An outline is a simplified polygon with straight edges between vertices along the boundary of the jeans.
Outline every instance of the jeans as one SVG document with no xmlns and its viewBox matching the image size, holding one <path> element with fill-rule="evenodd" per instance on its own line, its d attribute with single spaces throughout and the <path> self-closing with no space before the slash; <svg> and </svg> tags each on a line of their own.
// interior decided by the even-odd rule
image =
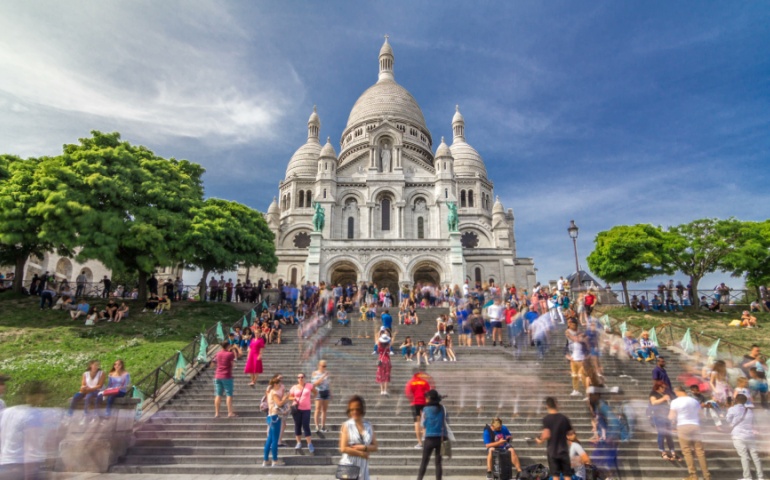
<svg viewBox="0 0 770 480">
<path fill-rule="evenodd" d="M 701 433 L 700 426 L 696 425 L 682 425 L 677 427 L 679 443 L 688 469 L 688 478 L 694 480 L 698 479 L 693 454 L 693 450 L 699 461 L 702 474 L 705 480 L 711 479 L 701 438 Z"/>
<path fill-rule="evenodd" d="M 75 298 L 80 298 L 83 294 L 85 290 L 85 285 L 78 284 L 76 290 L 75 294 Z"/>
<path fill-rule="evenodd" d="M 91 408 L 95 411 L 97 404 L 98 392 L 93 392 L 86 394 L 80 393 L 82 392 L 78 392 L 73 395 L 68 413 L 69 415 L 73 414 L 75 403 L 84 397 L 84 414 L 87 415 L 89 408 L 89 403 L 91 404 Z"/>
<path fill-rule="evenodd" d="M 49 291 L 44 291 L 41 293 L 40 308 L 43 309 L 45 304 L 46 303 L 47 303 L 49 308 L 53 308 L 53 294 Z"/>
<path fill-rule="evenodd" d="M 733 444 L 740 458 L 743 472 L 743 478 L 747 479 L 751 478 L 750 460 L 753 461 L 759 480 L 763 479 L 763 474 L 761 460 L 758 454 L 756 446 L 756 440 L 744 440 L 733 438 Z"/>
<path fill-rule="evenodd" d="M 423 444 L 423 449 L 422 458 L 417 479 L 422 480 L 424 477 L 432 452 L 435 451 L 436 466 L 435 470 L 436 474 L 436 480 L 442 480 L 442 458 L 441 453 L 442 437 L 425 437 Z"/>
<path fill-rule="evenodd" d="M 108 416 L 110 415 L 112 406 L 116 398 L 122 398 L 126 396 L 126 392 L 121 391 L 117 394 L 111 396 L 103 397 L 106 403 L 106 406 L 105 415 Z"/>
<path fill-rule="evenodd" d="M 272 451 L 273 462 L 277 460 L 278 452 L 278 441 L 280 436 L 282 420 L 280 416 L 276 415 L 269 415 L 267 418 L 268 432 L 266 442 L 264 448 L 264 453 L 263 460 L 267 462 L 270 452 Z"/>
<path fill-rule="evenodd" d="M 310 437 L 311 435 L 310 424 L 311 410 L 297 410 L 297 413 L 292 415 L 295 425 L 295 436 L 301 436 L 304 430 L 304 437 Z"/>
<path fill-rule="evenodd" d="M 437 346 L 433 345 L 429 346 L 429 357 L 434 360 L 435 353 L 438 351 L 441 355 L 442 360 L 447 358 L 445 345 L 444 347 L 443 345 Z"/>
<path fill-rule="evenodd" d="M 409 347 L 403 346 L 405 347 L 401 347 L 401 352 L 402 356 L 413 355 L 417 352 L 415 347 Z"/>
<path fill-rule="evenodd" d="M 667 445 L 670 452 L 674 452 L 675 448 L 672 434 L 670 421 L 664 417 L 652 417 L 652 422 L 657 432 L 657 442 L 659 451 L 666 452 L 665 445 Z"/>
<path fill-rule="evenodd" d="M 654 355 L 656 359 L 659 355 L 658 351 L 656 347 L 652 347 L 648 348 L 643 348 L 638 351 L 638 354 L 645 360 L 646 360 L 650 357 L 650 353 L 654 354 Z"/>
</svg>

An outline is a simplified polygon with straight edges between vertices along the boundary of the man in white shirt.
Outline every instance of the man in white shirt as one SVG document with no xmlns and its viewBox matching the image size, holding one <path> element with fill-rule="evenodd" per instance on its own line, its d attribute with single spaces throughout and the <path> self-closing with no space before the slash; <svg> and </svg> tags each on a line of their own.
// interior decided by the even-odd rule
<svg viewBox="0 0 770 480">
<path fill-rule="evenodd" d="M 492 329 L 492 334 L 493 346 L 496 346 L 498 341 L 502 347 L 503 346 L 502 337 L 502 319 L 503 309 L 500 298 L 496 297 L 492 305 L 487 308 L 487 313 Z"/>
<path fill-rule="evenodd" d="M 467 299 L 467 298 L 469 294 L 469 282 L 467 279 L 463 285 L 462 290 L 463 297 Z"/>
<path fill-rule="evenodd" d="M 564 291 L 564 285 L 565 281 L 562 275 L 557 282 L 557 289 L 559 293 L 563 293 Z"/>
<path fill-rule="evenodd" d="M 681 448 L 688 470 L 688 480 L 698 480 L 698 478 L 693 456 L 693 449 L 698 459 L 704 480 L 711 480 L 701 437 L 700 420 L 701 405 L 696 399 L 689 397 L 683 387 L 679 386 L 674 389 L 676 397 L 670 404 L 669 420 L 675 423 Z"/>
<path fill-rule="evenodd" d="M 747 407 L 747 397 L 741 393 L 735 396 L 735 403 L 727 412 L 726 419 L 727 423 L 732 427 L 731 435 L 733 442 L 735 448 L 740 457 L 743 471 L 743 480 L 752 479 L 750 466 L 753 461 L 757 474 L 758 480 L 763 480 L 763 472 L 760 458 L 757 449 L 756 437 L 754 431 L 754 416 L 752 408 Z"/>
</svg>

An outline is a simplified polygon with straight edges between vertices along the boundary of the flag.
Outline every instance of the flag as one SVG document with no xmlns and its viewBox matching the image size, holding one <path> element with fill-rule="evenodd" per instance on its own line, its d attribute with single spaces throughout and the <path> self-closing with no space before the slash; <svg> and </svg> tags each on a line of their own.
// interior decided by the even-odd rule
<svg viewBox="0 0 770 480">
<path fill-rule="evenodd" d="M 208 347 L 208 343 L 206 339 L 204 334 L 201 334 L 201 338 L 198 355 L 196 360 L 201 363 L 206 363 L 208 360 L 207 351 Z"/>
<path fill-rule="evenodd" d="M 606 314 L 599 318 L 600 323 L 604 326 L 604 329 L 608 332 L 612 331 L 611 330 L 611 325 L 609 317 L 607 314 Z"/>
<path fill-rule="evenodd" d="M 248 328 L 249 324 L 249 321 L 248 321 L 246 316 L 244 316 L 242 320 L 242 329 Z"/>
<path fill-rule="evenodd" d="M 217 324 L 216 336 L 219 342 L 224 342 L 225 338 L 221 321 Z"/>
<path fill-rule="evenodd" d="M 188 364 L 183 354 L 179 351 L 177 351 L 178 355 L 178 358 L 174 376 L 174 381 L 177 383 L 183 383 L 185 380 L 185 374 L 186 368 Z"/>
<path fill-rule="evenodd" d="M 256 313 L 255 309 L 251 309 L 249 315 L 249 324 L 253 324 L 254 321 L 256 317 Z"/>
<path fill-rule="evenodd" d="M 624 320 L 624 322 L 620 324 L 619 329 L 620 329 L 621 337 L 625 338 L 625 337 L 627 330 L 627 324 Z"/>
<path fill-rule="evenodd" d="M 695 347 L 692 341 L 691 336 L 690 329 L 688 328 L 682 339 L 680 343 L 681 348 L 683 349 L 685 353 L 690 354 L 695 351 Z"/>
<path fill-rule="evenodd" d="M 715 359 L 717 359 L 718 355 L 718 347 L 721 340 L 722 339 L 717 339 L 710 347 L 708 351 L 708 357 Z"/>
</svg>

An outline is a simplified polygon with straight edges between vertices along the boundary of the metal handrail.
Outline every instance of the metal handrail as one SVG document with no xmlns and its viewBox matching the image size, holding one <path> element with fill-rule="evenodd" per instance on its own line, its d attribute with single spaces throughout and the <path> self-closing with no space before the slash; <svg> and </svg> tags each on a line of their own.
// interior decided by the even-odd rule
<svg viewBox="0 0 770 480">
<path fill-rule="evenodd" d="M 756 295 L 756 291 L 749 289 L 731 289 L 727 303 L 722 297 L 719 302 L 724 305 L 748 305 L 751 297 Z M 657 288 L 653 289 L 629 289 L 628 292 L 629 297 L 636 295 L 639 300 L 643 295 L 650 302 L 655 295 L 661 296 Z M 693 299 L 687 299 L 691 304 L 689 305 L 697 307 L 701 297 L 704 296 L 710 301 L 716 298 L 714 290 L 699 290 Z M 621 290 L 611 290 L 620 303 L 624 303 L 624 292 Z M 677 296 L 676 289 L 672 293 L 672 297 L 678 300 L 680 305 L 685 298 Z M 664 289 L 662 301 L 664 301 L 668 291 Z"/>
<path fill-rule="evenodd" d="M 734 350 L 739 351 L 738 356 L 741 356 L 750 351 L 750 347 L 744 346 L 716 337 L 701 333 L 691 332 L 691 337 L 695 345 L 699 350 L 704 347 L 708 348 L 719 339 L 719 347 L 726 346 L 730 358 L 735 358 Z M 674 330 L 680 330 L 683 337 L 688 328 L 675 325 L 670 322 L 665 322 L 659 325 L 651 327 L 658 333 L 662 333 L 667 330 L 668 336 L 668 346 L 673 346 L 678 345 L 679 341 L 674 338 Z M 614 331 L 622 322 L 618 319 L 611 317 L 607 314 Z M 649 330 L 632 324 L 627 326 L 630 331 L 640 331 Z M 708 340 L 710 344 L 706 345 L 701 345 L 701 339 Z M 658 341 L 666 340 L 666 336 L 658 337 Z"/>
<path fill-rule="evenodd" d="M 200 335 L 196 335 L 195 339 L 182 348 L 176 353 L 163 362 L 151 372 L 133 384 L 148 399 L 155 400 L 160 390 L 168 381 L 173 379 L 179 358 L 181 354 L 190 366 L 198 366 L 197 353 L 200 346 Z M 216 333 L 218 322 L 207 329 L 204 334 L 208 344 L 214 346 L 218 344 Z M 238 319 L 228 326 L 223 326 L 226 335 L 229 329 L 240 326 L 244 316 L 240 316 Z M 262 307 L 260 303 L 254 308 L 257 318 L 262 312 Z M 152 385 L 151 389 L 142 386 L 147 384 Z M 244 315 L 248 315 L 247 311 Z"/>
</svg>

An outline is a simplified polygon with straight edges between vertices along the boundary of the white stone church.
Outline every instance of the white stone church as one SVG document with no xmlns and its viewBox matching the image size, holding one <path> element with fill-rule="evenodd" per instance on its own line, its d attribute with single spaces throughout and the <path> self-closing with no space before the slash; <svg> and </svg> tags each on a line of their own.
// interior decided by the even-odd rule
<svg viewBox="0 0 770 480">
<path fill-rule="evenodd" d="M 394 52 L 386 39 L 379 53 L 379 74 L 377 82 L 363 93 L 354 104 L 341 137 L 339 155 L 328 138 L 323 146 L 319 141 L 321 122 L 315 108 L 308 121 L 308 140 L 291 157 L 278 194 L 269 207 L 266 218 L 276 238 L 276 252 L 279 259 L 276 275 L 251 270 L 250 278 L 269 277 L 300 285 L 307 281 L 341 283 L 369 281 L 394 289 L 415 283 L 452 284 L 493 282 L 497 284 L 514 283 L 520 288 L 529 288 L 536 282 L 533 259 L 517 257 L 513 210 L 504 208 L 496 197 L 482 157 L 466 140 L 465 121 L 458 108 L 451 121 L 453 138 L 450 146 L 442 139 L 434 153 L 433 140 L 420 107 L 411 94 L 394 79 Z M 313 232 L 313 202 L 319 203 L 325 211 L 325 224 L 321 232 Z M 450 232 L 448 226 L 448 201 L 458 206 L 459 232 Z M 239 277 L 245 279 L 245 269 L 241 269 Z"/>
</svg>

